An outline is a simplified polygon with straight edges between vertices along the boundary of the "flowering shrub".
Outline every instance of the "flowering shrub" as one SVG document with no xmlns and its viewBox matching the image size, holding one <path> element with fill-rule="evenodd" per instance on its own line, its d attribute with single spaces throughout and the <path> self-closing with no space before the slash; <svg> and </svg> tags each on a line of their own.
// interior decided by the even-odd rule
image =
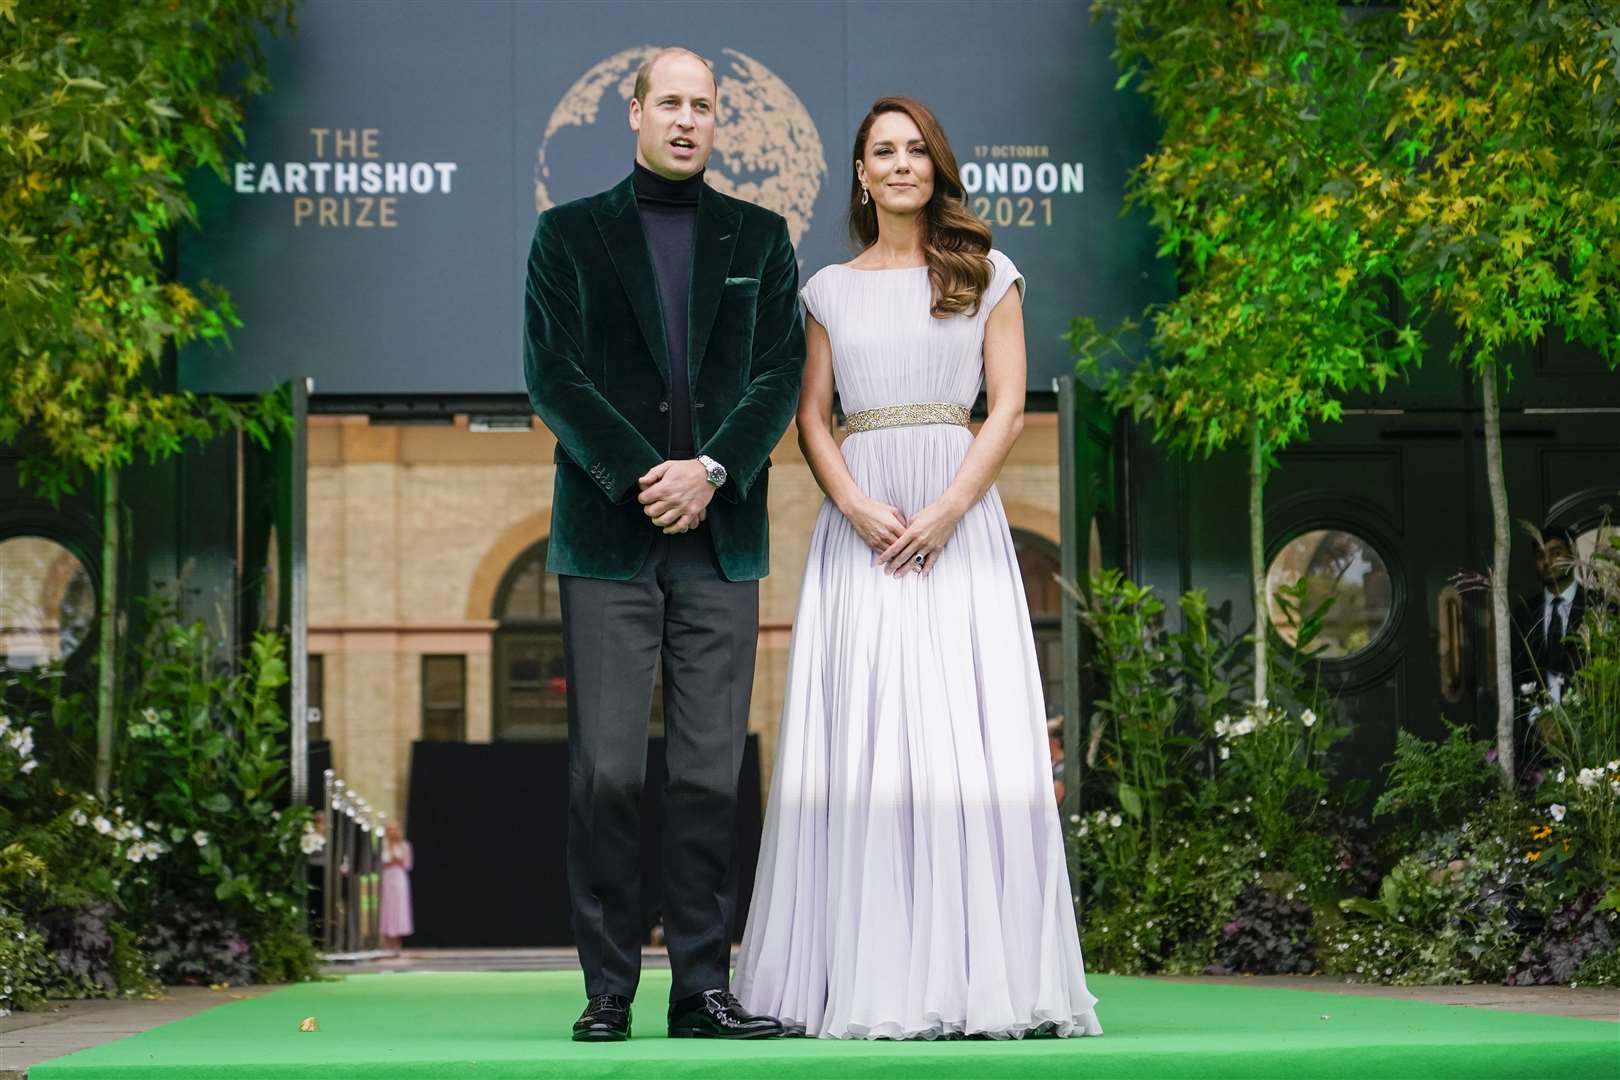
<svg viewBox="0 0 1620 1080">
<path fill-rule="evenodd" d="M 1158 625 L 1164 610 L 1149 590 L 1104 573 L 1080 604 L 1095 647 L 1093 666 L 1105 682 L 1088 730 L 1084 810 L 1070 819 L 1071 871 L 1089 965 L 1104 972 L 1326 972 L 1354 979 L 1395 983 L 1474 982 L 1620 984 L 1620 743 L 1620 711 L 1595 713 L 1593 701 L 1617 701 L 1593 680 L 1620 669 L 1620 625 L 1599 615 L 1584 636 L 1587 665 L 1556 709 L 1547 754 L 1554 765 L 1532 788 L 1505 791 L 1491 744 L 1456 726 L 1438 743 L 1399 733 L 1385 788 L 1372 810 L 1385 833 L 1376 847 L 1369 826 L 1347 812 L 1348 793 L 1329 783 L 1332 746 L 1344 732 L 1329 721 L 1334 706 L 1297 660 L 1280 662 L 1267 703 L 1236 701 L 1242 657 L 1195 592 L 1180 601 L 1187 629 L 1172 636 Z M 1316 612 L 1294 623 L 1307 657 Z"/>
<path fill-rule="evenodd" d="M 181 625 L 169 607 L 155 605 L 150 637 L 136 646 L 126 669 L 134 678 L 120 696 L 124 715 L 113 799 L 103 803 L 88 792 L 91 763 L 83 748 L 94 745 L 85 700 L 56 672 L 20 674 L 6 685 L 9 710 L 0 709 L 0 887 L 0 930 L 16 922 L 19 933 L 0 948 L 0 1008 L 26 1007 L 45 996 L 99 996 L 146 991 L 157 977 L 211 982 L 282 981 L 312 977 L 317 957 L 303 924 L 304 855 L 319 844 L 307 808 L 284 806 L 286 724 L 276 697 L 287 678 L 280 639 L 262 634 L 234 670 L 201 624 Z"/>
<path fill-rule="evenodd" d="M 1313 948 L 1294 925 L 1311 905 L 1332 896 L 1355 868 L 1337 857 L 1351 846 L 1345 817 L 1332 805 L 1323 772 L 1328 750 L 1344 732 L 1323 719 L 1333 705 L 1287 662 L 1277 664 L 1276 701 L 1254 706 L 1239 699 L 1248 651 L 1196 590 L 1180 598 L 1183 629 L 1171 634 L 1159 625 L 1164 608 L 1151 591 L 1109 570 L 1093 579 L 1088 597 L 1073 592 L 1096 645 L 1093 663 L 1104 684 L 1088 728 L 1085 795 L 1089 809 L 1070 820 L 1071 850 L 1088 962 L 1104 970 L 1127 972 L 1224 970 L 1253 955 L 1268 970 L 1310 970 Z M 1300 638 L 1308 651 L 1315 631 L 1307 625 Z"/>
</svg>

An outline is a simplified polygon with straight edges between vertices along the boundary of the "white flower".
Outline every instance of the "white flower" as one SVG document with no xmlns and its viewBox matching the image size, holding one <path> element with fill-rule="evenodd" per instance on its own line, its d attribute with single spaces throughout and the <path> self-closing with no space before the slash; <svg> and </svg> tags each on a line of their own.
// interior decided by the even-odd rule
<svg viewBox="0 0 1620 1080">
<path fill-rule="evenodd" d="M 1122 816 L 1116 812 L 1109 817 L 1108 822 L 1111 827 L 1117 828 L 1121 826 L 1123 822 Z"/>
<path fill-rule="evenodd" d="M 1603 778 L 1603 770 L 1599 768 L 1583 768 L 1576 777 L 1576 782 L 1580 787 L 1587 788 L 1596 786 Z"/>
<path fill-rule="evenodd" d="M 302 852 L 307 855 L 311 855 L 323 850 L 326 845 L 326 839 L 322 834 L 311 829 L 304 832 L 300 841 L 300 847 Z"/>
<path fill-rule="evenodd" d="M 31 754 L 34 746 L 31 728 L 24 727 L 7 735 L 7 741 L 18 755 L 25 758 Z"/>
<path fill-rule="evenodd" d="M 1313 710 L 1307 708 L 1301 715 L 1301 722 L 1307 728 L 1312 727 L 1316 723 L 1317 717 Z"/>
<path fill-rule="evenodd" d="M 1078 824 L 1081 820 L 1081 816 L 1077 813 L 1075 813 L 1070 815 L 1069 819 L 1072 824 Z"/>
<path fill-rule="evenodd" d="M 19 771 L 23 774 L 27 774 L 34 770 L 38 765 L 38 761 L 34 759 L 30 759 L 21 766 Z"/>
<path fill-rule="evenodd" d="M 69 816 L 71 823 L 77 826 L 83 826 L 87 825 L 89 820 L 83 811 L 79 809 L 74 809 Z"/>
<path fill-rule="evenodd" d="M 1253 732 L 1257 726 L 1255 720 L 1251 717 L 1246 716 L 1232 725 L 1229 730 L 1232 737 L 1239 737 Z"/>
<path fill-rule="evenodd" d="M 1556 803 L 1550 805 L 1549 812 L 1555 822 L 1560 822 L 1565 818 L 1566 807 Z"/>
<path fill-rule="evenodd" d="M 1090 827 L 1088 823 L 1082 823 L 1077 830 L 1077 836 L 1084 837 L 1089 835 Z"/>
<path fill-rule="evenodd" d="M 1226 746 L 1221 746 L 1219 749 L 1219 756 L 1221 760 L 1227 760 L 1230 756 L 1230 747 Z"/>
<path fill-rule="evenodd" d="M 1230 717 L 1215 721 L 1214 732 L 1217 737 L 1225 738 L 1231 730 L 1231 726 Z"/>
<path fill-rule="evenodd" d="M 1612 772 L 1615 771 L 1620 771 L 1620 759 L 1612 760 L 1606 763 L 1606 768 Z"/>
<path fill-rule="evenodd" d="M 142 711 L 141 715 L 144 721 L 150 724 L 155 724 L 159 722 L 159 715 L 157 711 L 154 707 L 148 707 Z"/>
<path fill-rule="evenodd" d="M 1535 684 L 1532 682 L 1527 682 L 1520 685 L 1518 689 L 1521 695 L 1528 695 L 1534 692 L 1535 688 Z"/>
<path fill-rule="evenodd" d="M 198 830 L 192 834 L 193 842 L 200 848 L 206 847 L 210 841 L 210 836 L 205 830 Z"/>
<path fill-rule="evenodd" d="M 144 830 L 138 825 L 131 827 L 131 833 L 134 838 L 139 839 L 144 838 Z"/>
<path fill-rule="evenodd" d="M 1561 784 L 1565 782 L 1567 775 L 1565 769 L 1560 769 L 1556 775 L 1556 782 Z"/>
<path fill-rule="evenodd" d="M 104 816 L 97 815 L 91 822 L 96 831 L 104 835 L 111 833 L 113 829 L 112 824 Z"/>
</svg>

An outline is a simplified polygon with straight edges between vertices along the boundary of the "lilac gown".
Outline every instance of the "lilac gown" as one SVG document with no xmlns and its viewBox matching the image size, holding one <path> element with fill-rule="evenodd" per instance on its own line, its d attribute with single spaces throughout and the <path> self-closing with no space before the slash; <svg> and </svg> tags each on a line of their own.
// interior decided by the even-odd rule
<svg viewBox="0 0 1620 1080">
<path fill-rule="evenodd" d="M 1050 767 L 1041 688 L 1023 585 L 1002 503 L 993 487 L 961 520 L 928 577 L 887 578 L 853 528 L 829 500 L 823 503 L 813 532 L 793 635 L 775 766 L 751 908 L 732 987 L 744 1005 L 812 1035 L 839 1038 L 932 1038 L 955 1032 L 1017 1038 L 1044 1023 L 1063 1035 L 1102 1033 L 1086 984 Z M 836 264 L 817 273 L 802 291 L 807 310 L 829 331 L 836 387 L 846 413 L 907 403 L 973 403 L 983 382 L 983 334 L 990 310 L 1021 277 L 1008 258 L 992 250 L 993 277 L 977 315 L 933 319 L 926 267 L 863 272 Z M 973 441 L 966 427 L 932 423 L 851 433 L 841 448 L 854 479 L 866 493 L 912 516 L 943 494 Z"/>
</svg>

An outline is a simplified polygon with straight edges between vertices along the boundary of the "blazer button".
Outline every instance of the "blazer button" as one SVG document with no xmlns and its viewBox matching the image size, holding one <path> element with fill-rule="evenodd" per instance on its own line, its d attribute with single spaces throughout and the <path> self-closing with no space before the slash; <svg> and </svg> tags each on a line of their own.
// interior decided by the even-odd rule
<svg viewBox="0 0 1620 1080">
<path fill-rule="evenodd" d="M 658 404 L 658 409 L 660 413 L 667 413 L 670 407 L 667 400 L 661 400 Z"/>
</svg>

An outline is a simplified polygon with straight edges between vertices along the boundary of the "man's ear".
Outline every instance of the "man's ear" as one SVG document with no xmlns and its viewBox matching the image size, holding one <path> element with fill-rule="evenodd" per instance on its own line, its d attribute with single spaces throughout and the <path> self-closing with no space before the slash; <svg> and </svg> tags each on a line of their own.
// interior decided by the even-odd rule
<svg viewBox="0 0 1620 1080">
<path fill-rule="evenodd" d="M 633 96 L 629 103 L 628 110 L 628 115 L 629 125 L 632 131 L 639 133 L 641 121 L 641 102 Z"/>
</svg>

